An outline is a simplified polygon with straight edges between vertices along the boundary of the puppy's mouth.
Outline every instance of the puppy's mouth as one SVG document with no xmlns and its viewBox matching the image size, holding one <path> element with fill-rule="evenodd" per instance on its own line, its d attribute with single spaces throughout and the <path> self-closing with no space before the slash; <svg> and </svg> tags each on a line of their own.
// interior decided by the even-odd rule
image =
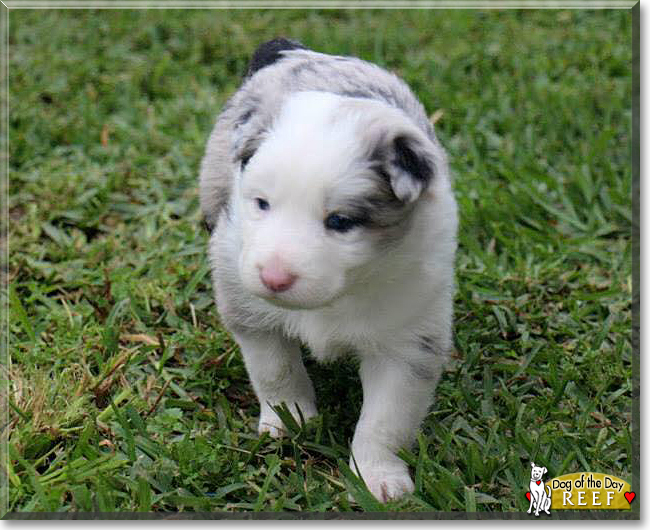
<svg viewBox="0 0 650 530">
<path fill-rule="evenodd" d="M 331 305 L 334 301 L 340 297 L 339 293 L 325 297 L 321 296 L 310 296 L 310 293 L 300 292 L 302 290 L 293 288 L 285 291 L 277 292 L 261 286 L 252 293 L 275 306 L 286 309 L 301 310 L 319 309 Z"/>
<path fill-rule="evenodd" d="M 266 301 L 278 307 L 297 310 L 304 309 L 317 309 L 325 306 L 329 304 L 329 300 L 325 302 L 318 300 L 312 300 L 298 299 L 288 293 L 276 293 L 271 291 L 267 291 L 263 293 L 256 293 L 257 296 Z"/>
</svg>

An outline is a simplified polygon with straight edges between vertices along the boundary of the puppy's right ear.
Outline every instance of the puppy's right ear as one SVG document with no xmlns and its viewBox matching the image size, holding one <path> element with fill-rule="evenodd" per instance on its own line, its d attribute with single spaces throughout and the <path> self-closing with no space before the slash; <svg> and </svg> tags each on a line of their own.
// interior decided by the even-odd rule
<svg viewBox="0 0 650 530">
<path fill-rule="evenodd" d="M 233 160 L 243 170 L 255 153 L 263 141 L 268 127 L 264 120 L 264 116 L 260 115 L 257 108 L 253 106 L 249 106 L 236 117 L 233 124 L 232 144 Z"/>
<path fill-rule="evenodd" d="M 531 461 L 531 468 L 534 468 L 535 466 L 534 462 Z"/>
<path fill-rule="evenodd" d="M 253 138 L 244 143 L 240 148 L 235 150 L 234 156 L 235 162 L 239 164 L 241 170 L 243 171 L 250 160 L 254 155 L 258 148 L 261 143 L 261 139 Z"/>
</svg>

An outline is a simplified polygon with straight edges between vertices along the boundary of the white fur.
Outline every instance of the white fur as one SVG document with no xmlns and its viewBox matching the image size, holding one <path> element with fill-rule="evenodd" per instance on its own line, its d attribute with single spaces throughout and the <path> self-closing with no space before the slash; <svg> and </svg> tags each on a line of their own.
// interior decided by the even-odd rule
<svg viewBox="0 0 650 530">
<path fill-rule="evenodd" d="M 299 343 L 306 343 L 315 357 L 322 361 L 352 350 L 360 356 L 364 403 L 352 444 L 351 467 L 359 472 L 374 495 L 384 501 L 414 490 L 406 464 L 394 454 L 401 447 L 410 445 L 432 399 L 434 387 L 451 346 L 454 253 L 456 248 L 457 213 L 444 158 L 437 145 L 428 147 L 439 163 L 438 172 L 427 187 L 396 175 L 393 189 L 406 201 L 416 201 L 407 231 L 388 249 L 375 244 L 364 227 L 340 234 L 324 228 L 324 218 L 329 212 L 328 202 L 363 194 L 373 182 L 360 177 L 369 169 L 359 162 L 367 145 L 363 129 L 374 116 L 380 125 L 409 132 L 429 146 L 430 140 L 403 112 L 380 102 L 356 101 L 323 92 L 302 92 L 288 96 L 280 114 L 243 171 L 235 175 L 229 215 L 221 214 L 210 241 L 216 297 L 224 321 L 233 332 L 241 348 L 252 383 L 261 405 L 260 432 L 268 431 L 275 436 L 282 434 L 282 424 L 270 407 L 285 402 L 295 413 L 298 406 L 306 419 L 316 414 L 314 391 L 301 360 Z M 285 292 L 273 293 L 260 281 L 260 269 L 277 262 L 297 276 L 295 284 Z M 421 336 L 435 337 L 439 356 L 421 347 Z M 261 211 L 256 199 L 268 200 L 269 210 Z"/>
<path fill-rule="evenodd" d="M 262 297 L 269 293 L 260 281 L 258 268 L 277 258 L 300 278 L 294 288 L 274 298 L 290 307 L 309 308 L 323 306 L 339 295 L 346 285 L 346 273 L 369 258 L 369 245 L 356 230 L 344 235 L 328 234 L 323 225 L 323 199 L 328 189 L 344 187 L 353 167 L 345 164 L 338 166 L 332 164 L 332 160 L 352 160 L 355 146 L 354 131 L 348 122 L 331 125 L 327 123 L 338 98 L 327 93 L 304 92 L 289 100 L 273 130 L 248 165 L 245 178 L 237 181 L 237 213 L 242 223 L 242 249 L 240 263 L 240 274 L 245 287 L 251 292 Z M 259 211 L 255 202 L 257 196 L 268 200 L 271 206 L 268 212 Z M 352 195 L 361 190 L 351 190 Z"/>
</svg>

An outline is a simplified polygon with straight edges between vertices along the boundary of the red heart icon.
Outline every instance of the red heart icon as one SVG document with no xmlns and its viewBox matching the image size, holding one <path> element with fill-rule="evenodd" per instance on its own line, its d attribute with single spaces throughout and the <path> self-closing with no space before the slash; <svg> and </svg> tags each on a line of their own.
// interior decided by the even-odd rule
<svg viewBox="0 0 650 530">
<path fill-rule="evenodd" d="M 536 483 L 538 485 L 540 485 L 541 481 L 542 480 L 537 480 Z"/>
<path fill-rule="evenodd" d="M 530 492 L 526 492 L 526 494 L 525 494 L 527 499 L 530 501 L 531 496 Z"/>
<path fill-rule="evenodd" d="M 634 500 L 636 495 L 635 492 L 625 492 L 624 495 L 629 504 L 631 504 L 633 500 Z"/>
</svg>

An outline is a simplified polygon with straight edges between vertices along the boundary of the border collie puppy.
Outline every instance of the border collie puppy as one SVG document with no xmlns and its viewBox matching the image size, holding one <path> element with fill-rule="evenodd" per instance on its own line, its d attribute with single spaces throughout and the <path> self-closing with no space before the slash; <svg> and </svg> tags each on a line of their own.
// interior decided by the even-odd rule
<svg viewBox="0 0 650 530">
<path fill-rule="evenodd" d="M 401 79 L 377 66 L 356 58 L 333 56 L 312 51 L 293 41 L 276 38 L 257 49 L 242 85 L 224 107 L 208 140 L 200 176 L 200 203 L 211 234 L 209 249 L 215 295 L 222 321 L 239 344 L 252 385 L 260 402 L 259 432 L 279 437 L 284 427 L 272 408 L 284 402 L 296 417 L 310 418 L 317 414 L 314 389 L 302 362 L 300 344 L 306 344 L 315 358 L 323 362 L 350 352 L 359 356 L 364 403 L 351 446 L 350 467 L 361 476 L 375 497 L 384 502 L 414 490 L 407 466 L 396 454 L 400 447 L 410 446 L 433 398 L 434 389 L 452 346 L 452 308 L 457 225 L 457 212 L 445 154 L 420 103 Z"/>
</svg>

